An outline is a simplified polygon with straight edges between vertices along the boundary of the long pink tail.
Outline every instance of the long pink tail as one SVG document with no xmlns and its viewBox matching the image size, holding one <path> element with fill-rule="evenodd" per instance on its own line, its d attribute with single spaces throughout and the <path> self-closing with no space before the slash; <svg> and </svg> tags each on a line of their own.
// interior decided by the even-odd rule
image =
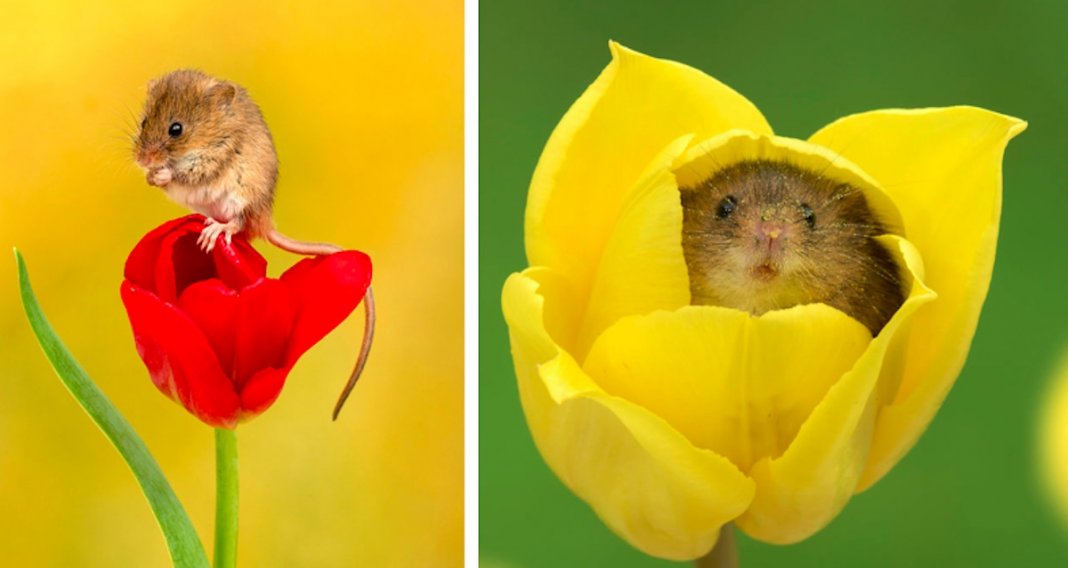
<svg viewBox="0 0 1068 568">
<path fill-rule="evenodd" d="M 367 361 L 373 340 L 376 318 L 375 304 L 372 286 L 368 286 L 363 301 L 365 309 L 365 321 L 363 338 L 357 360 L 353 370 L 336 403 L 331 417 L 336 421 L 341 410 L 362 373 Z M 265 236 L 270 243 L 282 249 L 295 254 L 312 256 L 332 254 L 344 250 L 334 244 L 307 242 L 293 239 L 272 228 Z"/>
<path fill-rule="evenodd" d="M 332 244 L 326 243 L 306 242 L 293 239 L 281 233 L 276 229 L 272 228 L 265 236 L 269 242 L 282 249 L 295 254 L 311 256 L 326 255 L 342 251 L 342 248 Z"/>
</svg>

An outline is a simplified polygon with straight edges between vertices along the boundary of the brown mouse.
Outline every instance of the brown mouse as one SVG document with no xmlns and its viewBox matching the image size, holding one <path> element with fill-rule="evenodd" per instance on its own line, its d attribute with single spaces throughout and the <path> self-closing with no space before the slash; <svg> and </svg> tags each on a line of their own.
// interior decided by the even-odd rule
<svg viewBox="0 0 1068 568">
<path fill-rule="evenodd" d="M 684 216 L 682 242 L 689 274 L 692 303 L 723 306 L 747 311 L 755 315 L 800 304 L 823 303 L 840 310 L 865 325 L 875 337 L 906 299 L 900 272 L 892 255 L 873 238 L 887 232 L 870 208 L 860 189 L 787 163 L 753 159 L 729 166 L 696 186 L 680 189 Z"/>
<path fill-rule="evenodd" d="M 151 81 L 148 86 L 143 119 L 135 139 L 134 151 L 137 164 L 145 170 L 147 182 L 162 189 L 172 200 L 207 217 L 198 242 L 205 252 L 211 251 L 221 234 L 228 244 L 234 234 L 244 231 L 250 238 L 263 237 L 276 246 L 293 253 L 304 255 L 325 255 L 343 250 L 334 244 L 304 242 L 286 237 L 274 227 L 272 210 L 278 171 L 278 161 L 271 134 L 258 107 L 244 88 L 196 70 L 178 70 Z M 366 314 L 364 336 L 355 368 L 337 402 L 333 414 L 335 420 L 365 366 L 373 337 L 375 317 L 373 291 L 368 286 L 364 302 Z"/>
</svg>

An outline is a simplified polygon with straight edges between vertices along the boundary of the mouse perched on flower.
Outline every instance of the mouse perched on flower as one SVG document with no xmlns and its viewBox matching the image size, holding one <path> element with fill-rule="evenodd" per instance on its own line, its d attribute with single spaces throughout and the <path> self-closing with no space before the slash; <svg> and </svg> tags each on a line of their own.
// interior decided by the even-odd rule
<svg viewBox="0 0 1068 568">
<path fill-rule="evenodd" d="M 974 107 L 874 111 L 841 118 L 805 140 L 777 136 L 754 104 L 713 78 L 684 64 L 649 57 L 611 42 L 612 61 L 554 128 L 531 179 L 525 218 L 526 269 L 508 277 L 501 297 L 523 409 L 537 448 L 553 472 L 622 538 L 649 555 L 714 564 L 729 554 L 734 527 L 761 541 L 785 545 L 808 538 L 828 524 L 856 493 L 876 483 L 909 451 L 934 416 L 963 366 L 991 278 L 1001 202 L 1001 164 L 1005 146 L 1027 125 L 1018 119 Z"/>
<path fill-rule="evenodd" d="M 273 205 L 278 174 L 278 161 L 271 134 L 259 108 L 244 88 L 196 70 L 178 70 L 151 81 L 148 85 L 143 117 L 133 145 L 136 162 L 146 173 L 147 182 L 162 189 L 174 201 L 206 217 L 197 243 L 204 252 L 211 252 L 220 237 L 230 243 L 234 234 L 244 232 L 251 238 L 262 237 L 283 250 L 302 255 L 328 255 L 344 250 L 334 244 L 305 242 L 287 237 L 273 226 Z M 374 295 L 369 286 L 363 301 L 366 313 L 364 335 L 355 367 L 335 406 L 333 414 L 336 418 L 365 366 L 373 338 L 375 320 Z"/>
</svg>

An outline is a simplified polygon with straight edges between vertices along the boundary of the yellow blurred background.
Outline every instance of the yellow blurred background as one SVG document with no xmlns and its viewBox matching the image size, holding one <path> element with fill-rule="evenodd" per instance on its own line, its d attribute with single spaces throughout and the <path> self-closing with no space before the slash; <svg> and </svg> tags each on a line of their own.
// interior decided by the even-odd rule
<svg viewBox="0 0 1068 568">
<path fill-rule="evenodd" d="M 145 231 L 186 212 L 146 183 L 130 158 L 128 137 L 136 126 L 147 80 L 178 67 L 195 67 L 244 85 L 259 103 L 274 134 L 281 164 L 275 220 L 282 231 L 299 239 L 330 241 L 371 255 L 379 314 L 375 347 L 365 373 L 337 424 L 329 422 L 330 409 L 352 365 L 362 329 L 361 316 L 355 315 L 299 361 L 274 408 L 238 429 L 241 484 L 239 563 L 244 566 L 459 566 L 462 562 L 463 475 L 462 128 L 462 2 L 458 0 L 362 0 L 315 3 L 208 2 L 152 3 L 4 2 L 0 24 L 0 244 L 21 249 L 43 308 L 72 353 L 144 438 L 194 521 L 210 557 L 214 498 L 213 432 L 155 390 L 136 354 L 118 292 L 125 256 Z M 32 337 L 17 298 L 14 259 L 9 256 L 0 275 L 0 549 L 8 566 L 169 566 L 166 544 L 130 471 L 54 375 Z M 259 242 L 273 276 L 298 260 Z"/>
</svg>

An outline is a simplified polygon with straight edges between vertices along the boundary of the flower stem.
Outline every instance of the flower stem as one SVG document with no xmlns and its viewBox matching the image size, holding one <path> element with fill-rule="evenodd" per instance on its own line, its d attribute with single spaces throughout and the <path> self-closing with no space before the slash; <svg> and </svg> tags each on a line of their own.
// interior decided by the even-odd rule
<svg viewBox="0 0 1068 568">
<path fill-rule="evenodd" d="M 215 539 L 214 558 L 214 568 L 236 568 L 238 520 L 238 468 L 236 430 L 219 428 L 215 430 L 216 446 L 216 470 L 217 478 Z"/>
<path fill-rule="evenodd" d="M 737 568 L 739 564 L 733 525 L 729 523 L 722 527 L 718 541 L 712 550 L 705 556 L 696 560 L 695 565 L 696 568 Z"/>
</svg>

